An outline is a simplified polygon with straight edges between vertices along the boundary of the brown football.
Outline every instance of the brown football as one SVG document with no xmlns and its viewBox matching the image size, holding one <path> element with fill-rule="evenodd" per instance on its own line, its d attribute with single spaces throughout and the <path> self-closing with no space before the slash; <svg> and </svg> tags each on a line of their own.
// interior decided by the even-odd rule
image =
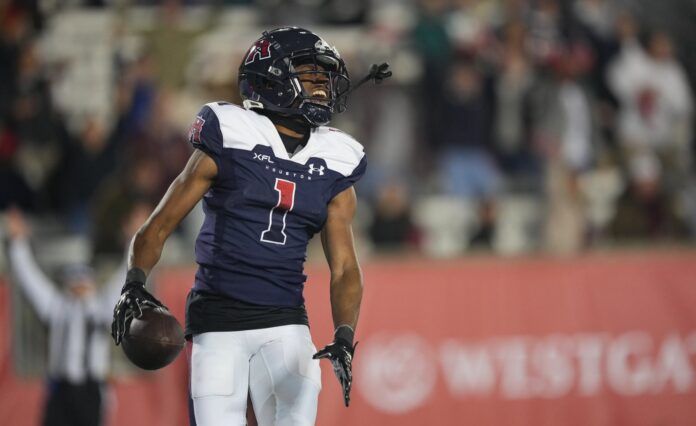
<svg viewBox="0 0 696 426">
<path fill-rule="evenodd" d="M 122 345 L 125 354 L 134 365 L 146 370 L 154 370 L 162 368 L 172 362 L 177 356 L 184 346 L 185 342 L 183 329 L 177 320 L 166 308 L 158 308 L 144 307 L 140 318 L 133 318 L 129 323 L 123 338 Z"/>
</svg>

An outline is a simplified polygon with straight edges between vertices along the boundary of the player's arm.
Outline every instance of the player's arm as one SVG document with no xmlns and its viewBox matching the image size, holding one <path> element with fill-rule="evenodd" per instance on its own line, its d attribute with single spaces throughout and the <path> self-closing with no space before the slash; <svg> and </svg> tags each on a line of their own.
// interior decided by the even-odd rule
<svg viewBox="0 0 696 426">
<path fill-rule="evenodd" d="M 352 228 L 352 222 L 355 212 L 357 203 L 354 188 L 350 187 L 334 197 L 328 207 L 328 218 L 321 235 L 323 248 L 331 271 L 330 295 L 334 327 L 348 326 L 354 331 L 358 320 L 363 287 L 362 276 L 355 249 Z"/>
<path fill-rule="evenodd" d="M 201 150 L 195 149 L 184 169 L 172 183 L 163 198 L 143 226 L 138 230 L 131 243 L 128 256 L 128 270 L 121 296 L 114 310 L 114 318 L 112 324 L 112 336 L 118 345 L 125 331 L 125 322 L 129 315 L 141 315 L 141 304 L 163 305 L 144 288 L 147 275 L 159 260 L 166 240 L 185 217 L 207 192 L 217 175 L 217 166 L 214 160 Z"/>
<path fill-rule="evenodd" d="M 355 328 L 358 320 L 363 288 L 362 274 L 355 250 L 352 229 L 352 222 L 355 212 L 357 203 L 354 188 L 350 187 L 333 198 L 328 207 L 328 218 L 322 233 L 322 243 L 331 272 L 330 297 L 333 319 L 335 330 L 334 342 L 315 354 L 314 358 L 328 358 L 332 363 L 335 372 L 343 388 L 345 405 L 349 405 L 349 397 L 352 381 L 352 358 L 354 351 L 353 341 Z"/>
<path fill-rule="evenodd" d="M 17 283 L 23 290 L 39 316 L 44 321 L 49 321 L 50 313 L 53 307 L 63 302 L 60 294 L 56 287 L 43 272 L 39 267 L 32 253 L 29 242 L 30 227 L 23 215 L 18 209 L 12 208 L 7 211 L 6 217 L 7 229 L 10 240 L 8 253 L 10 265 Z"/>
</svg>

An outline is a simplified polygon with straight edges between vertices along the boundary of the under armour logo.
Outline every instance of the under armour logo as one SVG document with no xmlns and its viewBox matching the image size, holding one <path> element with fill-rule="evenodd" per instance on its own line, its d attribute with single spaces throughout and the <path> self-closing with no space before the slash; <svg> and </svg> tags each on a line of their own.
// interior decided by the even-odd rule
<svg viewBox="0 0 696 426">
<path fill-rule="evenodd" d="M 323 176 L 325 167 L 322 165 L 318 166 L 320 167 L 315 167 L 314 164 L 309 164 L 309 173 L 311 176 L 314 172 L 318 172 L 320 176 Z"/>
</svg>

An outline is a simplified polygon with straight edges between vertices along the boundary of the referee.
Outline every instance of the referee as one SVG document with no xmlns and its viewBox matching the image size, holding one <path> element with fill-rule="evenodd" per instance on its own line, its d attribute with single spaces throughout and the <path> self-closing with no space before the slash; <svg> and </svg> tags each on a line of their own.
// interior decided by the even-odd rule
<svg viewBox="0 0 696 426">
<path fill-rule="evenodd" d="M 122 265 L 101 291 L 97 292 L 91 269 L 83 265 L 69 266 L 64 269 L 62 290 L 51 282 L 36 264 L 28 242 L 29 228 L 18 210 L 10 210 L 7 214 L 7 226 L 10 239 L 9 256 L 16 282 L 25 294 L 40 318 L 49 327 L 49 355 L 47 397 L 43 417 L 43 426 L 100 426 L 104 421 L 103 414 L 105 379 L 109 369 L 110 342 L 107 331 L 112 319 L 112 307 L 118 299 L 122 283 L 125 278 L 125 266 Z"/>
</svg>

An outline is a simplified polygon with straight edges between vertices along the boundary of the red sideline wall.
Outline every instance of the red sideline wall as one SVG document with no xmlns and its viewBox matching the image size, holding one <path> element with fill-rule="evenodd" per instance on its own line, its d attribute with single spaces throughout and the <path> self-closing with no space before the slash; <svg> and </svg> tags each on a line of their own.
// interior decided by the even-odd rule
<svg viewBox="0 0 696 426">
<path fill-rule="evenodd" d="M 358 336 L 360 341 L 354 364 L 355 381 L 351 409 L 343 408 L 338 386 L 327 362 L 322 364 L 323 382 L 317 425 L 412 425 L 597 426 L 604 425 L 649 426 L 696 425 L 696 251 L 665 253 L 596 254 L 572 259 L 532 259 L 510 260 L 481 258 L 456 261 L 381 262 L 365 265 L 366 288 Z M 157 374 L 115 380 L 116 405 L 112 411 L 110 425 L 155 426 L 187 425 L 185 355 Z M 42 394 L 42 383 L 15 378 L 9 357 L 9 324 L 8 287 L 0 284 L 0 423 L 18 426 L 38 424 Z M 315 345 L 321 346 L 330 340 L 331 330 L 326 268 L 310 267 L 306 294 Z M 161 296 L 179 318 L 183 318 L 183 301 L 193 275 L 193 269 L 167 270 L 160 274 Z"/>
</svg>

